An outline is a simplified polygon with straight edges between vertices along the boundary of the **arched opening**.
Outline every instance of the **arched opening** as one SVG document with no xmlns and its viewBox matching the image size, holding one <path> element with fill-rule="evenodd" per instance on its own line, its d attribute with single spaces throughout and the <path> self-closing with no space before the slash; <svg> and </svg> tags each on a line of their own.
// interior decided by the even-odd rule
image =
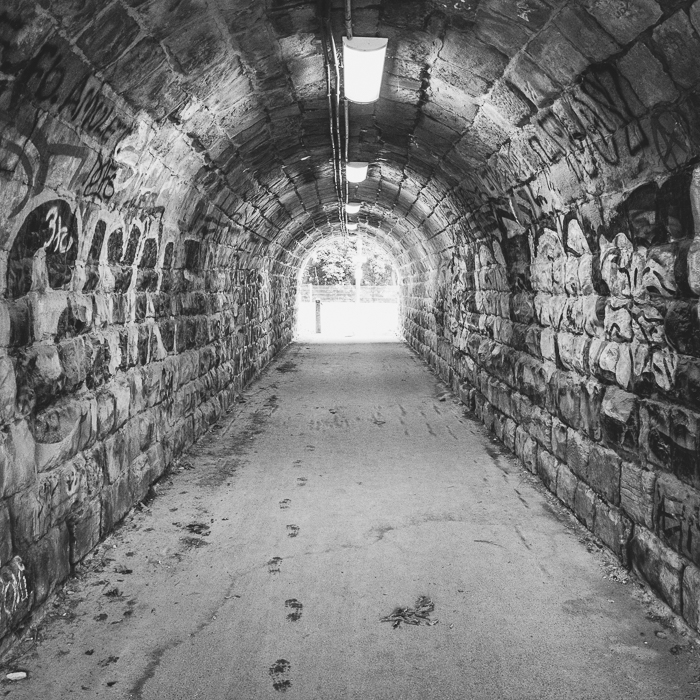
<svg viewBox="0 0 700 700">
<path fill-rule="evenodd" d="M 298 271 L 297 286 L 297 313 L 296 336 L 299 340 L 327 342 L 393 342 L 399 338 L 399 269 L 393 254 L 375 240 L 361 234 L 347 237 L 336 235 L 320 239 L 307 253 Z"/>
</svg>

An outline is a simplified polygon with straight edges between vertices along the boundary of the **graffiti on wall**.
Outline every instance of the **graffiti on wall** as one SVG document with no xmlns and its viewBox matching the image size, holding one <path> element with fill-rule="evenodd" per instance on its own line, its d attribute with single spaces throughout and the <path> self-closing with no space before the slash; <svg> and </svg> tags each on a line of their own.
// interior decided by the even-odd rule
<svg viewBox="0 0 700 700">
<path fill-rule="evenodd" d="M 78 250 L 78 228 L 76 218 L 68 203 L 62 200 L 51 200 L 39 206 L 28 215 L 21 227 L 11 249 L 8 262 L 7 292 L 10 299 L 16 299 L 27 294 L 33 286 L 38 289 L 47 286 L 53 289 L 59 289 L 70 282 Z"/>
<path fill-rule="evenodd" d="M 480 173 L 481 180 L 489 193 L 495 197 L 534 176 L 537 170 L 545 169 L 563 160 L 580 183 L 597 178 L 601 171 L 601 164 L 611 167 L 622 166 L 625 161 L 648 152 L 668 171 L 676 170 L 688 162 L 696 152 L 687 118 L 680 108 L 661 108 L 643 120 L 638 115 L 644 112 L 644 108 L 623 77 L 611 66 L 597 66 L 588 71 L 577 88 L 571 93 L 562 97 L 552 108 L 542 111 L 533 123 L 533 128 L 528 136 L 498 153 Z"/>
<path fill-rule="evenodd" d="M 20 557 L 15 557 L 0 569 L 0 635 L 7 629 L 14 616 L 22 610 L 28 599 L 28 590 L 25 569 Z"/>
</svg>

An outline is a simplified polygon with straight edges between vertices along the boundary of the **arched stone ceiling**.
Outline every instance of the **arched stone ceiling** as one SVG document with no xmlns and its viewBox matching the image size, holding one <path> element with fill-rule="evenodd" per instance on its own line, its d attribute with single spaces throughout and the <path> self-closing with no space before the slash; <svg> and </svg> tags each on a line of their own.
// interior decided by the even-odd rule
<svg viewBox="0 0 700 700">
<path fill-rule="evenodd" d="M 326 0 L 44 0 L 41 4 L 61 35 L 120 97 L 159 126 L 160 155 L 174 168 L 187 171 L 225 214 L 257 236 L 256 250 L 273 250 L 276 257 L 296 257 L 297 247 L 306 250 L 320 236 L 340 229 L 334 181 L 320 18 Z M 369 179 L 350 193 L 365 202 L 362 220 L 391 249 L 416 260 L 434 254 L 449 244 L 452 228 L 467 228 L 465 213 L 478 208 L 485 195 L 482 173 L 498 152 L 521 138 L 538 109 L 549 104 L 590 65 L 607 59 L 683 2 L 645 0 L 455 0 L 353 0 L 353 25 L 356 36 L 388 36 L 388 52 L 381 98 L 373 105 L 350 105 L 350 159 L 371 161 Z M 331 0 L 333 34 L 339 45 L 344 32 L 342 1 Z"/>
</svg>

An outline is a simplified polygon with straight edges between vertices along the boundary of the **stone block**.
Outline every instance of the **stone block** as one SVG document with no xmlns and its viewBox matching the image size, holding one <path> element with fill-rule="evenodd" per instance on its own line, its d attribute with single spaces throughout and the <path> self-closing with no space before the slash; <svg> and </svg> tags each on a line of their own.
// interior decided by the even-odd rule
<svg viewBox="0 0 700 700">
<path fill-rule="evenodd" d="M 696 84 L 700 79 L 700 40 L 695 32 L 685 11 L 679 10 L 654 29 L 653 38 L 658 48 L 665 57 L 670 72 L 675 82 L 682 87 L 689 88 Z"/>
<path fill-rule="evenodd" d="M 682 611 L 682 577 L 684 566 L 682 558 L 664 544 L 655 536 L 643 527 L 637 526 L 631 539 L 630 553 L 631 563 L 635 573 L 645 580 L 658 595 L 679 615 Z"/>
<path fill-rule="evenodd" d="M 111 484 L 117 481 L 121 475 L 127 471 L 129 464 L 129 450 L 128 446 L 126 428 L 122 428 L 117 432 L 106 440 L 104 444 L 105 448 L 105 465 L 106 469 L 105 478 L 107 483 Z"/>
<path fill-rule="evenodd" d="M 131 387 L 126 379 L 119 378 L 108 385 L 110 393 L 114 396 L 116 414 L 114 428 L 116 429 L 120 427 L 129 419 L 131 402 Z"/>
<path fill-rule="evenodd" d="M 590 61 L 571 44 L 560 31 L 556 25 L 551 24 L 540 32 L 529 44 L 527 50 L 537 64 L 545 70 L 557 81 L 562 85 L 566 85 L 572 82 L 574 78 L 584 71 Z"/>
<path fill-rule="evenodd" d="M 34 599 L 33 592 L 29 587 L 25 565 L 21 558 L 16 556 L 0 567 L 0 592 L 2 596 L 3 604 L 0 608 L 0 640 L 19 622 L 23 619 L 32 604 Z"/>
<path fill-rule="evenodd" d="M 580 427 L 585 434 L 593 440 L 600 440 L 602 434 L 602 430 L 600 420 L 600 414 L 605 391 L 605 386 L 594 379 L 590 378 L 581 383 L 580 405 L 581 415 Z"/>
<path fill-rule="evenodd" d="M 697 414 L 678 406 L 672 406 L 669 413 L 671 448 L 671 463 L 673 471 L 679 479 L 696 488 L 700 487 L 700 418 Z"/>
<path fill-rule="evenodd" d="M 666 404 L 644 400 L 640 405 L 640 448 L 645 458 L 652 464 L 666 470 L 671 470 L 671 446 L 670 407 Z"/>
<path fill-rule="evenodd" d="M 515 440 L 515 453 L 527 469 L 532 473 L 536 473 L 537 465 L 537 443 L 533 440 L 522 426 L 519 426 L 516 431 Z"/>
<path fill-rule="evenodd" d="M 77 400 L 71 397 L 66 397 L 59 400 L 36 416 L 31 427 L 35 442 L 35 458 L 38 471 L 46 471 L 66 461 L 83 449 L 89 446 L 96 436 L 97 420 L 96 412 L 93 412 L 93 400 Z"/>
<path fill-rule="evenodd" d="M 548 490 L 553 493 L 557 493 L 557 476 L 559 468 L 559 464 L 556 458 L 549 451 L 539 448 L 537 455 L 537 472 Z"/>
<path fill-rule="evenodd" d="M 672 475 L 666 474 L 659 474 L 656 480 L 654 497 L 655 511 L 655 532 L 661 540 L 675 551 L 683 555 L 700 567 L 700 493 L 684 484 Z"/>
<path fill-rule="evenodd" d="M 150 479 L 149 484 L 152 483 L 163 475 L 166 467 L 166 462 L 165 453 L 161 442 L 157 442 L 148 449 L 147 456 L 149 465 Z"/>
<path fill-rule="evenodd" d="M 598 500 L 594 491 L 581 481 L 579 481 L 574 496 L 574 500 L 573 511 L 576 516 L 589 530 L 593 531 L 595 522 L 596 503 Z"/>
<path fill-rule="evenodd" d="M 557 389 L 557 412 L 558 418 L 572 428 L 578 430 L 581 425 L 581 382 L 577 375 L 571 373 L 557 372 L 555 381 Z"/>
<path fill-rule="evenodd" d="M 584 55 L 593 61 L 598 62 L 617 52 L 619 48 L 617 44 L 583 8 L 575 4 L 564 7 L 556 16 L 554 22 L 563 35 Z"/>
<path fill-rule="evenodd" d="M 654 526 L 654 499 L 656 475 L 653 471 L 649 471 L 629 462 L 623 462 L 621 466 L 620 495 L 620 503 L 621 507 L 635 523 L 642 525 L 651 530 Z"/>
<path fill-rule="evenodd" d="M 97 407 L 97 433 L 98 439 L 103 440 L 114 430 L 116 417 L 116 406 L 115 399 L 112 393 L 106 390 L 97 393 L 96 397 Z"/>
<path fill-rule="evenodd" d="M 129 487 L 131 494 L 132 503 L 137 503 L 143 501 L 147 494 L 149 487 L 153 480 L 151 472 L 151 466 L 146 455 L 142 454 L 133 462 L 129 470 Z"/>
<path fill-rule="evenodd" d="M 76 337 L 62 342 L 58 347 L 58 354 L 61 364 L 64 380 L 64 389 L 67 391 L 75 391 L 86 379 L 89 370 L 90 362 L 86 351 L 84 338 L 80 337 Z"/>
<path fill-rule="evenodd" d="M 127 375 L 130 391 L 130 400 L 129 411 L 130 417 L 136 416 L 144 410 L 146 406 L 146 398 L 143 389 L 143 376 L 140 368 L 133 368 Z"/>
<path fill-rule="evenodd" d="M 102 512 L 101 525 L 101 538 L 110 533 L 114 528 L 125 516 L 133 505 L 133 499 L 129 481 L 129 472 L 123 474 L 117 481 L 104 489 L 101 495 L 101 508 Z"/>
<path fill-rule="evenodd" d="M 10 512 L 6 501 L 0 501 L 0 567 L 4 566 L 11 559 L 13 552 Z"/>
<path fill-rule="evenodd" d="M 685 356 L 678 356 L 675 374 L 675 390 L 681 402 L 696 410 L 700 410 L 700 360 L 696 358 Z"/>
<path fill-rule="evenodd" d="M 597 493 L 602 496 L 611 504 L 617 506 L 620 502 L 620 487 L 621 459 L 613 450 L 607 449 L 599 445 L 592 445 L 590 449 L 589 458 L 583 474 L 579 474 Z"/>
<path fill-rule="evenodd" d="M 525 426 L 531 436 L 547 450 L 551 451 L 552 447 L 551 444 L 552 416 L 543 409 L 537 407 L 533 407 L 530 419 L 526 426 Z"/>
<path fill-rule="evenodd" d="M 51 293 L 37 292 L 30 292 L 27 296 L 31 309 L 32 329 L 34 339 L 38 341 L 53 342 L 58 332 L 59 323 L 63 314 L 68 308 L 68 292 L 51 289 Z"/>
<path fill-rule="evenodd" d="M 157 441 L 158 437 L 158 427 L 156 421 L 156 411 L 150 410 L 140 414 L 136 420 L 138 421 L 138 443 L 140 452 L 144 452 L 148 450 L 153 443 Z"/>
<path fill-rule="evenodd" d="M 638 408 L 638 400 L 635 395 L 612 386 L 607 386 L 601 407 L 601 421 L 603 441 L 608 445 L 618 450 L 623 450 L 631 454 L 637 454 L 639 449 L 639 433 L 640 435 Z"/>
<path fill-rule="evenodd" d="M 10 357 L 0 357 L 0 424 L 9 422 L 13 420 L 15 415 L 15 405 L 16 401 L 17 387 L 14 364 Z"/>
<path fill-rule="evenodd" d="M 635 93 L 646 107 L 651 107 L 662 102 L 670 102 L 678 98 L 678 93 L 670 78 L 665 72 L 661 63 L 649 50 L 644 43 L 638 42 L 618 62 L 618 69 L 630 83 Z"/>
<path fill-rule="evenodd" d="M 700 569 L 692 565 L 687 565 L 683 571 L 682 589 L 683 613 L 683 617 L 688 624 L 695 630 L 700 630 Z"/>
<path fill-rule="evenodd" d="M 32 485 L 36 479 L 35 446 L 34 439 L 25 420 L 13 422 L 0 432 L 0 492 L 3 498 L 7 498 Z"/>
<path fill-rule="evenodd" d="M 642 32 L 657 21 L 662 16 L 662 9 L 655 0 L 636 0 L 633 8 L 624 0 L 583 0 L 581 4 L 619 44 L 624 46 L 632 41 Z"/>
<path fill-rule="evenodd" d="M 622 561 L 623 565 L 628 566 L 628 546 L 633 530 L 632 522 L 617 508 L 613 507 L 598 498 L 595 508 L 595 521 L 594 532 Z"/>
<path fill-rule="evenodd" d="M 551 362 L 556 362 L 557 358 L 557 343 L 556 334 L 554 330 L 550 328 L 543 328 L 540 334 L 540 343 L 539 354 L 542 358 Z"/>
<path fill-rule="evenodd" d="M 70 573 L 70 543 L 67 525 L 63 524 L 54 528 L 41 539 L 28 548 L 24 557 L 27 572 L 28 586 L 34 595 L 34 604 L 39 605 L 45 601 L 56 585 L 64 581 Z"/>
<path fill-rule="evenodd" d="M 590 455 L 591 443 L 586 437 L 577 431 L 569 429 L 567 433 L 567 448 L 566 463 L 570 470 L 580 478 L 584 478 L 588 470 L 588 463 Z"/>
<path fill-rule="evenodd" d="M 53 470 L 39 474 L 37 483 L 17 494 L 9 501 L 13 535 L 15 542 L 25 546 L 42 538 L 54 526 L 61 522 L 74 505 L 79 502 L 84 493 L 82 486 L 82 474 L 75 463 L 71 461 Z"/>
<path fill-rule="evenodd" d="M 551 438 L 552 450 L 557 459 L 566 463 L 567 455 L 567 426 L 558 419 L 553 417 L 552 422 L 552 429 Z"/>
<path fill-rule="evenodd" d="M 515 441 L 516 435 L 517 425 L 513 419 L 507 418 L 504 425 L 503 436 L 503 441 L 506 446 L 511 452 L 515 452 Z"/>
<path fill-rule="evenodd" d="M 63 391 L 65 379 L 56 346 L 34 346 L 26 350 L 18 364 L 17 382 L 20 387 L 26 387 L 28 393 L 32 393 L 36 409 L 41 409 L 51 404 Z M 27 414 L 27 410 L 19 407 L 21 412 Z M 19 368 L 20 362 L 22 367 L 21 372 Z"/>
</svg>

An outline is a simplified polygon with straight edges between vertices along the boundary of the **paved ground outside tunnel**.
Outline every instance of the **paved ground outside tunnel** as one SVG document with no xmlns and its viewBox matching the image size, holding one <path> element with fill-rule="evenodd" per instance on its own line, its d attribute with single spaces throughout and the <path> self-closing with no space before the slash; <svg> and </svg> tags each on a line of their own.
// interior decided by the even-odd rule
<svg viewBox="0 0 700 700">
<path fill-rule="evenodd" d="M 0 694 L 22 699 L 137 698 L 142 700 L 295 698 L 307 700 L 359 699 L 692 698 L 700 695 L 696 644 L 661 616 L 641 591 L 528 474 L 489 437 L 411 350 L 401 343 L 329 344 L 308 342 L 291 345 L 246 392 L 244 400 L 158 486 L 155 500 L 132 514 L 66 586 L 40 628 L 8 669 L 27 669 L 29 680 L 0 684 Z M 434 600 L 433 626 L 398 626 L 379 620 L 398 606 L 411 606 L 422 594 Z"/>
</svg>

